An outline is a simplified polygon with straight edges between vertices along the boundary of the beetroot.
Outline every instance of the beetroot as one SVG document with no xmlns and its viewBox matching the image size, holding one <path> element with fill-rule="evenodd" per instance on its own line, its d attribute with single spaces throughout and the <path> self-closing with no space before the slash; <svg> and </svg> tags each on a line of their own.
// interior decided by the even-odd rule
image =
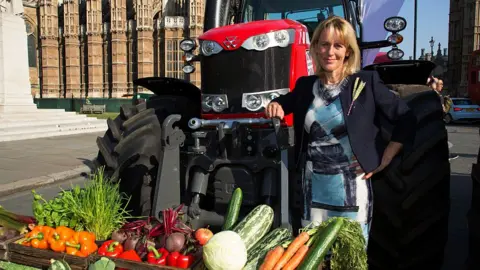
<svg viewBox="0 0 480 270">
<path fill-rule="evenodd" d="M 186 239 L 184 234 L 176 232 L 177 233 L 173 233 L 169 236 L 168 237 L 166 241 L 165 247 L 169 252 L 173 252 L 177 251 L 178 252 L 182 250 L 185 244 L 185 241 Z"/>
<path fill-rule="evenodd" d="M 111 239 L 120 243 L 121 244 L 125 244 L 123 243 L 127 240 L 128 236 L 125 231 L 121 230 L 119 230 L 114 232 L 113 231 Z"/>
<path fill-rule="evenodd" d="M 126 240 L 124 244 L 124 250 L 126 251 L 131 250 L 135 250 L 136 247 L 138 242 L 139 242 L 140 238 L 138 235 L 132 234 Z"/>
</svg>

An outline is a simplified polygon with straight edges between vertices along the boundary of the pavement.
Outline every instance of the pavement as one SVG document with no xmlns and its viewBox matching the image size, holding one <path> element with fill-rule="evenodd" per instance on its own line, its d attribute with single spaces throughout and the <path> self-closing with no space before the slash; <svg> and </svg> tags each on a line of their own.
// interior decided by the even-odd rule
<svg viewBox="0 0 480 270">
<path fill-rule="evenodd" d="M 60 136 L 45 138 L 5 142 L 0 142 L 0 198 L 8 195 L 27 190 L 72 179 L 91 172 L 93 165 L 93 160 L 96 158 L 98 151 L 96 144 L 96 137 L 103 136 L 103 132 L 66 136 Z"/>
</svg>

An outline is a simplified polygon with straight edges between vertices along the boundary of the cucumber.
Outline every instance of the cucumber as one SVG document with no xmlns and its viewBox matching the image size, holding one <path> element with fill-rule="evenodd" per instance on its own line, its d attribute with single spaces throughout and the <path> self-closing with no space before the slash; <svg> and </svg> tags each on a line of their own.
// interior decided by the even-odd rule
<svg viewBox="0 0 480 270">
<path fill-rule="evenodd" d="M 232 227 L 237 223 L 243 198 L 243 193 L 241 189 L 240 188 L 236 188 L 230 200 L 228 209 L 225 217 L 224 224 L 222 228 L 222 230 L 231 230 Z"/>
<path fill-rule="evenodd" d="M 256 244 L 252 247 L 250 251 L 248 252 L 247 263 L 243 269 L 244 270 L 250 270 L 258 269 L 263 262 L 264 258 L 269 251 L 280 245 L 285 241 L 292 238 L 292 234 L 291 231 L 285 228 L 276 228 L 269 233 L 264 237 Z"/>
<path fill-rule="evenodd" d="M 338 218 L 329 223 L 326 228 L 322 229 L 319 233 L 317 238 L 308 252 L 306 256 L 300 265 L 297 269 L 300 270 L 316 270 L 323 261 L 325 256 L 330 249 L 337 238 L 339 231 L 342 229 L 344 220 L 342 218 Z"/>
<path fill-rule="evenodd" d="M 239 223 L 233 228 L 233 231 L 240 235 L 248 251 L 262 238 L 267 234 L 271 227 L 273 223 L 274 216 L 274 212 L 272 208 L 267 205 L 263 204 L 256 207 Z"/>
</svg>

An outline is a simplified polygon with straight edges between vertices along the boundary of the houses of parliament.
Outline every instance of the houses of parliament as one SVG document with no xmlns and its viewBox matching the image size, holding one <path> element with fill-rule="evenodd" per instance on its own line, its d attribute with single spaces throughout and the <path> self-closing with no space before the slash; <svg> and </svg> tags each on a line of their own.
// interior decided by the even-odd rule
<svg viewBox="0 0 480 270">
<path fill-rule="evenodd" d="M 28 38 L 28 54 L 32 95 L 39 98 L 119 98 L 127 94 L 145 91 L 144 89 L 135 89 L 133 81 L 138 78 L 161 76 L 183 78 L 183 53 L 179 47 L 180 41 L 187 36 L 195 38 L 203 33 L 204 0 L 51 0 L 24 0 L 24 16 Z M 190 75 L 190 81 L 198 86 L 200 85 L 199 65 L 197 64 L 197 71 Z"/>
</svg>

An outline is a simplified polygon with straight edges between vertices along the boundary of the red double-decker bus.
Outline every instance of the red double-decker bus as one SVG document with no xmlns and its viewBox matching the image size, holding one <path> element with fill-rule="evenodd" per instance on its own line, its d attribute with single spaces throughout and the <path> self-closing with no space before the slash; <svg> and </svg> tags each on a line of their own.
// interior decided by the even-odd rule
<svg viewBox="0 0 480 270">
<path fill-rule="evenodd" d="M 473 51 L 470 57 L 468 65 L 468 72 L 467 76 L 468 80 L 467 84 L 467 88 L 470 99 L 475 103 L 480 105 L 480 50 L 475 50 L 477 51 Z"/>
</svg>

